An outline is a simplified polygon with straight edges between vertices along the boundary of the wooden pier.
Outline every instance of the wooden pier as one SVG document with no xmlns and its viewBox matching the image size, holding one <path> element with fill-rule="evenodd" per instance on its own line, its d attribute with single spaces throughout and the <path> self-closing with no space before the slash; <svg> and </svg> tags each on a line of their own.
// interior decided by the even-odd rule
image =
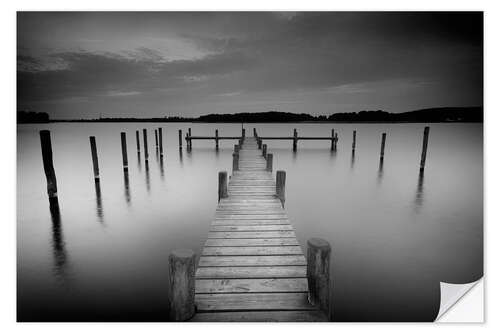
<svg viewBox="0 0 500 333">
<path fill-rule="evenodd" d="M 226 191 L 219 191 L 222 195 L 195 273 L 195 299 L 196 313 L 192 321 L 327 321 L 327 317 L 319 308 L 310 304 L 308 298 L 307 263 L 281 201 L 276 195 L 276 185 L 262 152 L 258 149 L 257 138 L 247 136 L 238 150 L 239 158 L 237 167 L 229 181 Z"/>
</svg>

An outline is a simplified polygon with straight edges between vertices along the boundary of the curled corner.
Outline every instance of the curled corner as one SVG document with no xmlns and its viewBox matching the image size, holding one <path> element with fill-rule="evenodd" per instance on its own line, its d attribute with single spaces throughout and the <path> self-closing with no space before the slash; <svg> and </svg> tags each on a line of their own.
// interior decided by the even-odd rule
<svg viewBox="0 0 500 333">
<path fill-rule="evenodd" d="M 440 307 L 439 312 L 434 321 L 438 321 L 440 318 L 477 284 L 477 283 L 483 279 L 481 278 L 473 282 L 464 284 L 454 284 L 450 283 L 440 282 L 440 291 L 441 295 L 440 300 Z"/>
</svg>

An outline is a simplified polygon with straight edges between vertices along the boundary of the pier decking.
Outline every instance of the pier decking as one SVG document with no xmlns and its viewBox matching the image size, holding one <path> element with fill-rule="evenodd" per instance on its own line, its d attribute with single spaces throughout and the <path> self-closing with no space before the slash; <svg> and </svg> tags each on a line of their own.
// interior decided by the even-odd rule
<svg viewBox="0 0 500 333">
<path fill-rule="evenodd" d="M 195 275 L 195 297 L 196 313 L 192 320 L 199 321 L 326 321 L 327 317 L 320 310 L 309 303 L 306 259 L 296 238 L 295 233 L 280 200 L 276 196 L 276 185 L 271 172 L 266 171 L 266 162 L 255 138 L 246 137 L 239 152 L 238 170 L 234 172 L 228 184 L 228 197 L 220 199 Z"/>
</svg>

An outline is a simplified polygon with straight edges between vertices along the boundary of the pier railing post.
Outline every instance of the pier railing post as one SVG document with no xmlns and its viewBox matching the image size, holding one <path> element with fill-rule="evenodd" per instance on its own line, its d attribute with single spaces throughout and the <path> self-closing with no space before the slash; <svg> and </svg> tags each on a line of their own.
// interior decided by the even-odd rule
<svg viewBox="0 0 500 333">
<path fill-rule="evenodd" d="M 297 140 L 298 142 L 297 135 L 298 137 L 297 129 L 294 129 L 293 136 L 293 152 L 296 152 L 297 150 Z"/>
<path fill-rule="evenodd" d="M 227 186 L 227 172 L 225 171 L 220 171 L 218 175 L 218 201 L 219 201 L 224 198 L 226 198 L 228 197 Z"/>
<path fill-rule="evenodd" d="M 266 157 L 267 153 L 267 144 L 264 144 L 262 147 L 262 153 L 263 157 Z"/>
<path fill-rule="evenodd" d="M 353 131 L 353 136 L 352 149 L 353 153 L 355 151 L 356 143 L 356 130 Z"/>
<path fill-rule="evenodd" d="M 280 170 L 276 172 L 276 195 L 280 200 L 282 204 L 283 208 L 284 207 L 285 199 L 285 190 L 286 172 L 284 171 Z"/>
<path fill-rule="evenodd" d="M 380 157 L 380 161 L 382 162 L 384 158 L 385 146 L 386 137 L 386 133 L 382 133 L 381 146 Z"/>
<path fill-rule="evenodd" d="M 219 150 L 219 140 L 218 129 L 216 129 L 215 132 L 215 146 L 216 150 Z"/>
<path fill-rule="evenodd" d="M 266 165 L 266 169 L 268 172 L 272 172 L 273 164 L 273 154 L 267 154 Z"/>
<path fill-rule="evenodd" d="M 139 134 L 139 130 L 136 130 L 136 141 L 137 149 L 137 153 L 140 153 L 140 145 Z"/>
<path fill-rule="evenodd" d="M 312 238 L 307 241 L 307 275 L 309 290 L 309 300 L 311 304 L 317 306 L 330 316 L 330 264 L 331 248 L 328 242 L 319 238 Z"/>
<path fill-rule="evenodd" d="M 233 173 L 234 175 L 235 171 L 238 171 L 239 167 L 239 154 L 238 152 L 234 152 L 233 155 L 233 163 L 232 170 L 233 168 Z"/>
<path fill-rule="evenodd" d="M 185 321 L 193 317 L 195 313 L 195 262 L 196 257 L 194 252 L 189 249 L 177 249 L 172 251 L 169 257 L 169 274 L 170 302 L 170 311 L 172 320 L 177 321 Z"/>
<path fill-rule="evenodd" d="M 180 149 L 182 149 L 182 131 L 180 128 L 178 131 L 179 148 Z"/>
<path fill-rule="evenodd" d="M 95 181 L 98 182 L 99 180 L 99 173 L 98 158 L 96 144 L 95 138 L 94 136 L 90 136 L 91 155 L 92 155 L 93 167 Z"/>
<path fill-rule="evenodd" d="M 125 132 L 121 132 L 121 140 L 122 156 L 122 160 L 124 172 L 128 170 L 128 162 L 127 151 L 126 134 Z"/>
<path fill-rule="evenodd" d="M 143 129 L 143 135 L 144 147 L 145 161 L 147 162 L 149 157 L 148 155 L 148 151 L 147 134 L 147 129 Z"/>
<path fill-rule="evenodd" d="M 428 144 L 429 131 L 430 129 L 427 125 L 424 130 L 423 138 L 422 151 L 420 165 L 420 170 L 421 172 L 424 170 L 426 161 L 426 157 Z"/>
<path fill-rule="evenodd" d="M 334 151 L 334 148 L 335 144 L 334 146 L 335 136 L 335 132 L 333 128 L 331 131 L 331 149 L 329 150 Z"/>
<path fill-rule="evenodd" d="M 47 181 L 47 191 L 49 199 L 49 203 L 51 207 L 58 208 L 57 182 L 55 172 L 53 165 L 53 159 L 51 143 L 50 130 L 42 130 L 38 133 L 40 134 L 41 147 L 43 164 L 46 177 Z"/>
<path fill-rule="evenodd" d="M 160 157 L 164 156 L 163 155 L 163 144 L 162 133 L 162 129 L 161 127 L 158 129 L 159 143 Z"/>
</svg>

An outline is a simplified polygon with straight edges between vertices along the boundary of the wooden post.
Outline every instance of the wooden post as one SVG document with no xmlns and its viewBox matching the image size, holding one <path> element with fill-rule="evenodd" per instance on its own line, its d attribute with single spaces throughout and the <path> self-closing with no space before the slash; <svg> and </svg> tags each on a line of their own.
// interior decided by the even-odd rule
<svg viewBox="0 0 500 333">
<path fill-rule="evenodd" d="M 245 128 L 242 128 L 242 138 L 245 138 Z"/>
<path fill-rule="evenodd" d="M 147 129 L 143 129 L 143 135 L 144 147 L 145 161 L 148 161 L 148 152 L 147 135 Z"/>
<path fill-rule="evenodd" d="M 429 130 L 430 129 L 427 125 L 424 130 L 423 138 L 422 151 L 420 165 L 420 171 L 423 171 L 425 167 L 426 157 L 428 144 Z"/>
<path fill-rule="evenodd" d="M 219 150 L 219 142 L 218 129 L 216 129 L 215 132 L 215 140 L 216 150 Z"/>
<path fill-rule="evenodd" d="M 309 288 L 309 299 L 312 305 L 318 306 L 329 315 L 330 313 L 330 262 L 331 248 L 328 242 L 319 238 L 312 238 L 307 241 L 307 276 Z"/>
<path fill-rule="evenodd" d="M 44 169 L 47 181 L 47 191 L 49 199 L 49 203 L 51 207 L 58 208 L 57 182 L 55 172 L 53 165 L 53 159 L 51 143 L 50 130 L 42 130 L 39 132 L 41 144 L 42 157 Z"/>
<path fill-rule="evenodd" d="M 196 257 L 194 252 L 189 249 L 175 249 L 169 256 L 170 307 L 171 317 L 173 321 L 185 321 L 193 317 L 195 313 L 195 267 Z"/>
<path fill-rule="evenodd" d="M 140 153 L 140 145 L 139 134 L 139 130 L 136 130 L 136 138 L 137 152 Z"/>
<path fill-rule="evenodd" d="M 235 171 L 238 171 L 239 161 L 239 154 L 240 153 L 237 152 L 233 153 L 233 175 Z"/>
<path fill-rule="evenodd" d="M 180 129 L 179 128 L 178 133 L 179 145 L 179 149 L 182 149 L 182 130 Z"/>
<path fill-rule="evenodd" d="M 188 135 L 189 139 L 187 143 L 189 149 L 193 148 L 192 147 L 192 143 L 191 136 L 192 136 L 191 132 L 191 128 L 188 128 Z"/>
<path fill-rule="evenodd" d="M 280 200 L 282 204 L 283 208 L 284 207 L 285 199 L 285 188 L 286 172 L 279 169 L 276 173 L 276 195 Z"/>
<path fill-rule="evenodd" d="M 333 128 L 331 131 L 331 151 L 334 151 L 334 148 L 335 144 L 334 146 L 335 136 L 335 132 Z"/>
<path fill-rule="evenodd" d="M 254 137 L 258 137 L 257 136 L 256 128 L 253 128 L 253 133 Z"/>
<path fill-rule="evenodd" d="M 258 149 L 262 149 L 262 139 L 259 138 L 258 141 Z"/>
<path fill-rule="evenodd" d="M 94 136 L 90 136 L 91 155 L 92 155 L 93 167 L 95 181 L 99 181 L 99 172 L 98 159 L 96 145 L 95 137 Z"/>
<path fill-rule="evenodd" d="M 158 148 L 158 133 L 156 129 L 155 131 L 155 146 L 157 150 Z"/>
<path fill-rule="evenodd" d="M 294 129 L 293 136 L 293 151 L 296 152 L 297 150 L 297 140 L 298 142 L 297 135 L 298 137 L 297 131 L 298 130 Z"/>
<path fill-rule="evenodd" d="M 224 198 L 226 198 L 228 197 L 227 186 L 227 172 L 225 171 L 220 171 L 218 175 L 218 201 L 219 201 Z"/>
<path fill-rule="evenodd" d="M 353 133 L 353 140 L 352 147 L 352 151 L 355 151 L 356 141 L 356 130 L 354 130 Z"/>
<path fill-rule="evenodd" d="M 266 165 L 266 169 L 268 172 L 272 172 L 273 162 L 273 154 L 267 154 Z"/>
<path fill-rule="evenodd" d="M 338 136 L 338 133 L 335 133 L 335 138 L 334 142 L 335 141 L 334 149 L 336 152 L 337 148 Z"/>
<path fill-rule="evenodd" d="M 239 153 L 239 148 L 241 147 L 237 144 L 235 145 L 234 146 L 234 151 L 235 153 Z"/>
<path fill-rule="evenodd" d="M 158 128 L 159 138 L 159 145 L 160 153 L 160 157 L 163 156 L 163 145 L 162 132 L 162 128 L 160 128 L 162 127 Z"/>
<path fill-rule="evenodd" d="M 262 154 L 265 158 L 267 154 L 267 144 L 264 144 L 262 147 Z"/>
<path fill-rule="evenodd" d="M 385 145 L 386 137 L 386 133 L 382 133 L 381 146 L 380 157 L 380 161 L 383 161 L 384 157 Z"/>
<path fill-rule="evenodd" d="M 128 164 L 127 149 L 126 138 L 126 134 L 125 132 L 121 132 L 121 140 L 122 156 L 123 168 L 125 171 L 128 170 Z"/>
</svg>

